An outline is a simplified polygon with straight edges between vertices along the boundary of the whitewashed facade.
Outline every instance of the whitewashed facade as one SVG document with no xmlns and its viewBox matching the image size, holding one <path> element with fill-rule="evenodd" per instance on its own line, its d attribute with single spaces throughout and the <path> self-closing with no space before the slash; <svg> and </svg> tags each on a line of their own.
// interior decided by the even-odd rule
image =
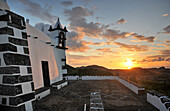
<svg viewBox="0 0 170 111">
<path fill-rule="evenodd" d="M 61 25 L 59 19 L 54 27 L 50 26 L 49 29 L 49 36 L 48 36 L 42 32 L 37 30 L 32 26 L 28 23 L 25 23 L 25 18 L 15 13 L 10 11 L 10 9 L 5 0 L 0 0 L 0 110 L 5 111 L 34 111 L 35 99 L 40 99 L 51 93 L 50 92 L 50 87 L 56 84 L 61 87 L 67 85 L 67 82 L 63 82 L 63 74 L 68 73 L 65 67 L 66 63 L 66 58 L 65 54 L 66 46 L 66 35 L 67 29 Z"/>
</svg>

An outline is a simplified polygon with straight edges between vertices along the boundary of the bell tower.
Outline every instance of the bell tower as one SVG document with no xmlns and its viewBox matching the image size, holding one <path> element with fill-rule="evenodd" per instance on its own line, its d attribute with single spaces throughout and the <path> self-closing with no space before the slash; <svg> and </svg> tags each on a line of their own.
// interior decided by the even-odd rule
<svg viewBox="0 0 170 111">
<path fill-rule="evenodd" d="M 56 41 L 56 46 L 55 44 L 56 47 L 65 49 L 66 47 L 66 33 L 68 32 L 67 28 L 62 26 L 60 22 L 59 17 L 57 21 L 57 22 L 53 28 L 51 27 L 53 26 L 50 26 L 48 31 L 51 33 L 48 35 Z"/>
</svg>

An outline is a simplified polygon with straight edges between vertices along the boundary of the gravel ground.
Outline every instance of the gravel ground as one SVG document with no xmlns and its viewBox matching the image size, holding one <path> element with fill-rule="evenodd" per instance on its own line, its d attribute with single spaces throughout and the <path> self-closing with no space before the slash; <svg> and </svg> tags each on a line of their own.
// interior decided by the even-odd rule
<svg viewBox="0 0 170 111">
<path fill-rule="evenodd" d="M 101 81 L 83 81 L 79 80 L 81 81 L 69 81 L 69 85 L 59 90 L 52 88 L 51 90 L 51 94 L 37 102 L 36 109 L 36 111 L 83 111 L 83 108 L 84 104 L 87 104 L 87 109 L 89 109 L 90 99 L 90 93 L 93 92 L 100 92 L 104 107 L 105 111 L 158 111 L 158 110 L 148 103 L 145 96 L 141 96 L 137 95 L 127 88 L 118 82 L 113 80 Z"/>
</svg>

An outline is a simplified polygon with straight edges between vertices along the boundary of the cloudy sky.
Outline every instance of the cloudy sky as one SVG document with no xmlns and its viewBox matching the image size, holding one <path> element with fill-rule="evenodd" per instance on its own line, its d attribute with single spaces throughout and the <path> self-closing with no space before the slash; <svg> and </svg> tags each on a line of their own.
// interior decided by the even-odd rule
<svg viewBox="0 0 170 111">
<path fill-rule="evenodd" d="M 27 19 L 30 19 L 30 24 L 34 26 L 44 25 L 48 28 L 49 24 L 54 24 L 59 16 L 61 23 L 69 29 L 67 36 L 67 45 L 69 49 L 67 52 L 67 63 L 75 67 L 90 65 L 98 65 L 103 66 L 114 69 L 121 68 L 128 68 L 128 66 L 124 63 L 128 60 L 130 60 L 134 63 L 132 67 L 157 67 L 164 66 L 170 68 L 170 0 L 71 0 L 67 1 L 63 0 L 7 0 L 11 10 L 23 16 Z"/>
</svg>

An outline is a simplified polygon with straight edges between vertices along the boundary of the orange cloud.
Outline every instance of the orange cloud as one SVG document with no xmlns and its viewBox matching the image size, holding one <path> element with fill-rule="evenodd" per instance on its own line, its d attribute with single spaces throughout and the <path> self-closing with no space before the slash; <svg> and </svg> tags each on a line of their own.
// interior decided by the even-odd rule
<svg viewBox="0 0 170 111">
<path fill-rule="evenodd" d="M 123 19 L 118 20 L 117 23 L 118 24 L 122 24 L 128 22 L 122 18 Z"/>
<path fill-rule="evenodd" d="M 163 28 L 164 32 L 162 33 L 166 34 L 170 34 L 170 25 L 166 26 L 168 27 Z"/>
<path fill-rule="evenodd" d="M 76 32 L 74 31 L 68 32 L 67 35 L 67 45 L 69 49 L 68 51 L 75 52 L 85 52 L 87 50 L 92 49 L 88 46 L 86 46 L 93 43 L 87 42 L 84 40 L 81 39 L 84 38 L 85 34 L 85 33 L 82 32 L 82 28 L 76 27 Z"/>
<path fill-rule="evenodd" d="M 170 41 L 166 40 L 168 41 L 163 41 L 166 43 L 170 43 Z"/>
<path fill-rule="evenodd" d="M 134 33 L 130 35 L 134 36 L 132 37 L 141 41 L 154 42 L 155 39 L 156 41 L 156 37 L 152 36 L 146 37 L 142 35 L 138 35 L 137 33 Z"/>
<path fill-rule="evenodd" d="M 164 14 L 161 16 L 169 16 L 169 14 Z"/>
<path fill-rule="evenodd" d="M 117 45 L 121 47 L 119 48 L 125 49 L 129 51 L 133 51 L 140 52 L 146 51 L 150 48 L 148 46 L 144 45 L 130 45 L 118 42 L 113 42 Z"/>
<path fill-rule="evenodd" d="M 99 48 L 101 49 L 96 49 L 97 51 L 105 53 L 118 53 L 113 51 L 112 52 L 111 48 Z"/>
</svg>

